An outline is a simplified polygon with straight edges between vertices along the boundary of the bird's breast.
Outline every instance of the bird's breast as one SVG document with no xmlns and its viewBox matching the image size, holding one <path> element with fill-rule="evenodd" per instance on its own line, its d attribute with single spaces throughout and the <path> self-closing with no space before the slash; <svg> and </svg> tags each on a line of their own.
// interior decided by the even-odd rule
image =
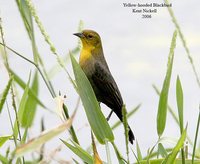
<svg viewBox="0 0 200 164">
<path fill-rule="evenodd" d="M 91 58 L 92 54 L 91 55 L 91 51 L 85 50 L 83 49 L 81 52 L 79 61 L 80 63 L 84 63 L 86 61 L 90 58 Z"/>
<path fill-rule="evenodd" d="M 86 61 L 91 59 L 92 57 L 92 51 L 93 51 L 95 47 L 94 46 L 85 44 L 84 46 L 83 44 L 83 47 L 81 51 L 80 56 L 79 62 L 81 63 L 85 63 Z"/>
<path fill-rule="evenodd" d="M 79 59 L 79 63 L 82 69 L 86 75 L 88 77 L 93 74 L 94 70 L 94 65 L 95 61 L 91 54 L 87 54 L 89 53 L 87 52 L 82 51 Z"/>
</svg>

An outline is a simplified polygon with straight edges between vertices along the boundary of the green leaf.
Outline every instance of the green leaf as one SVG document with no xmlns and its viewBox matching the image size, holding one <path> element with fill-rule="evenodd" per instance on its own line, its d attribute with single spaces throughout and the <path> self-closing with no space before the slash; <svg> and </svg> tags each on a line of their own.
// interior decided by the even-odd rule
<svg viewBox="0 0 200 164">
<path fill-rule="evenodd" d="M 52 129 L 48 130 L 45 131 L 40 134 L 41 135 L 37 137 L 30 140 L 25 144 L 20 145 L 22 146 L 17 147 L 15 151 L 13 152 L 15 157 L 19 157 L 24 155 L 24 154 L 28 152 L 32 152 L 40 146 L 42 145 L 51 139 L 68 129 L 69 129 L 72 124 L 73 119 L 75 114 L 75 111 L 74 113 L 71 118 L 70 118 L 62 124 Z"/>
<path fill-rule="evenodd" d="M 18 129 L 19 131 L 18 127 L 20 127 L 19 123 L 22 124 L 23 114 L 25 107 L 26 101 L 27 103 L 28 93 L 30 80 L 31 74 L 29 74 L 29 78 L 25 89 L 22 97 L 20 102 L 18 111 L 14 125 L 14 132 L 13 130 L 15 138 L 17 138 L 19 132 Z"/>
<path fill-rule="evenodd" d="M 23 114 L 22 121 L 22 127 L 30 127 L 32 125 L 35 115 L 37 106 L 37 102 L 36 99 L 35 99 L 30 95 L 32 94 L 28 94 L 28 97 L 26 102 L 25 107 Z M 35 95 L 38 96 L 38 74 L 36 71 L 35 73 L 32 86 L 31 87 L 30 86 L 31 90 L 33 90 Z M 30 93 L 29 91 L 28 93 Z"/>
<path fill-rule="evenodd" d="M 164 158 L 168 155 L 167 152 L 161 142 L 160 144 L 159 142 L 158 147 L 158 154 L 159 154 Z"/>
<path fill-rule="evenodd" d="M 25 89 L 26 85 L 26 84 L 16 73 L 11 70 L 12 74 L 14 78 L 14 80 L 21 88 Z M 35 99 L 36 102 L 42 107 L 46 109 L 48 108 L 44 105 L 45 104 L 41 102 L 36 95 L 34 91 L 34 89 L 33 91 L 30 87 L 29 90 L 29 95 L 34 99 Z"/>
<path fill-rule="evenodd" d="M 147 156 L 143 157 L 144 161 L 145 160 L 149 158 L 152 158 L 157 157 L 157 151 L 153 151 L 150 156 L 151 157 Z M 167 153 L 172 151 L 172 148 L 167 148 L 165 149 Z"/>
<path fill-rule="evenodd" d="M 18 117 L 21 124 L 22 124 L 24 111 L 25 111 L 25 107 L 28 97 L 29 86 L 30 82 L 31 75 L 30 73 L 29 78 L 27 84 L 22 97 L 19 105 L 18 113 Z"/>
<path fill-rule="evenodd" d="M 168 103 L 168 110 L 172 116 L 172 117 L 178 126 L 179 126 L 179 122 L 178 117 L 170 105 Z M 160 92 L 158 88 L 154 85 L 153 86 L 154 89 L 158 95 L 159 97 L 160 93 Z M 190 145 L 193 146 L 193 143 L 189 136 L 187 134 L 187 139 Z"/>
<path fill-rule="evenodd" d="M 12 82 L 12 81 L 14 79 L 10 78 L 7 84 L 5 89 L 4 90 L 1 98 L 0 99 L 0 114 L 3 108 L 3 106 L 5 102 L 6 98 L 8 94 L 8 92 L 11 86 Z"/>
<path fill-rule="evenodd" d="M 157 133 L 160 138 L 163 133 L 165 128 L 166 122 L 167 113 L 168 95 L 170 83 L 171 76 L 173 63 L 174 55 L 174 50 L 176 46 L 176 42 L 177 32 L 176 30 L 173 35 L 173 36 L 172 40 L 169 54 L 168 59 L 167 70 L 165 78 L 162 89 L 160 96 L 158 108 L 157 119 Z"/>
<path fill-rule="evenodd" d="M 196 132 L 195 132 L 195 139 L 194 138 L 193 153 L 192 153 L 192 161 L 194 161 L 194 158 L 195 158 L 195 154 L 198 153 L 196 152 L 197 140 L 198 140 L 199 127 L 200 127 L 200 109 L 199 108 L 198 121 L 197 121 Z M 199 107 L 200 108 L 200 107 Z M 200 149 L 199 150 L 200 150 Z"/>
<path fill-rule="evenodd" d="M 8 140 L 13 137 L 11 136 L 13 135 L 7 135 L 5 136 L 0 136 L 0 147 Z"/>
<path fill-rule="evenodd" d="M 25 0 L 16 0 L 18 7 L 20 13 L 25 27 L 29 37 L 31 41 L 33 53 L 34 58 L 34 62 L 37 63 L 39 55 L 38 52 L 37 47 L 35 42 L 34 29 L 31 13 L 29 9 Z"/>
<path fill-rule="evenodd" d="M 99 104 L 95 96 L 95 94 L 91 86 L 89 81 L 79 65 L 76 61 L 74 57 L 71 55 L 70 55 L 74 73 L 78 90 L 80 96 L 86 113 L 89 123 L 96 137 L 101 144 L 105 144 L 105 140 L 113 141 L 114 140 L 114 136 L 110 127 L 104 116 L 101 111 L 100 108 Z"/>
<path fill-rule="evenodd" d="M 138 142 L 136 140 L 136 146 L 137 154 L 137 158 L 140 162 L 142 160 L 142 156 L 140 148 Z"/>
<path fill-rule="evenodd" d="M 2 163 L 3 164 L 8 164 L 9 163 L 8 159 L 0 154 L 0 160 Z"/>
<path fill-rule="evenodd" d="M 117 148 L 117 147 L 113 141 L 112 143 L 113 147 L 115 151 L 115 153 L 117 157 L 119 164 L 124 164 L 128 162 L 125 162 L 125 161 Z"/>
<path fill-rule="evenodd" d="M 181 82 L 179 78 L 179 76 L 177 76 L 176 87 L 176 97 L 177 101 L 178 113 L 179 117 L 180 131 L 182 134 L 183 128 L 183 92 Z"/>
<path fill-rule="evenodd" d="M 26 141 L 27 136 L 28 132 L 28 127 L 26 127 L 26 129 L 24 131 L 23 138 L 22 136 L 21 144 L 24 144 Z"/>
<path fill-rule="evenodd" d="M 175 147 L 173 148 L 172 153 L 170 153 L 164 162 L 164 164 L 170 164 L 174 163 L 174 162 L 179 151 L 183 146 L 185 141 L 187 130 L 187 125 L 183 132 Z"/>
<path fill-rule="evenodd" d="M 182 134 L 183 128 L 183 119 L 184 121 L 183 116 L 184 118 L 183 113 L 183 100 L 184 102 L 183 97 L 183 92 L 181 82 L 179 76 L 177 76 L 176 85 L 176 97 L 178 110 L 179 120 L 180 133 Z M 181 149 L 181 152 L 183 164 L 185 164 L 185 154 L 184 149 Z"/>
<path fill-rule="evenodd" d="M 77 144 L 75 142 L 71 141 L 74 145 L 74 146 L 61 139 L 62 142 L 72 151 L 80 158 L 85 162 L 89 164 L 93 164 L 93 157 L 83 149 Z"/>
<path fill-rule="evenodd" d="M 25 0 L 16 0 L 18 7 L 19 10 L 25 26 L 30 38 L 31 38 L 31 33 L 33 30 L 33 24 L 31 14 L 26 4 Z"/>
</svg>

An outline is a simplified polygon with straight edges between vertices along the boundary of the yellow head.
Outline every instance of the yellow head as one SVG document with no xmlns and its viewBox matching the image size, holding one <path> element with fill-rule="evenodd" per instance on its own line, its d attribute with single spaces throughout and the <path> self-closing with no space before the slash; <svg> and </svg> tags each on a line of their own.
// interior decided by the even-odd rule
<svg viewBox="0 0 200 164">
<path fill-rule="evenodd" d="M 101 39 L 98 33 L 92 30 L 84 30 L 80 33 L 75 33 L 74 35 L 78 36 L 81 40 L 83 47 L 81 51 L 80 60 L 81 63 L 85 61 L 89 58 L 94 54 L 99 54 L 102 50 Z"/>
<path fill-rule="evenodd" d="M 94 49 L 100 47 L 101 47 L 101 39 L 98 33 L 92 30 L 84 30 L 80 33 L 75 33 L 74 35 L 78 36 L 81 40 L 83 45 L 83 48 L 87 48 Z"/>
</svg>

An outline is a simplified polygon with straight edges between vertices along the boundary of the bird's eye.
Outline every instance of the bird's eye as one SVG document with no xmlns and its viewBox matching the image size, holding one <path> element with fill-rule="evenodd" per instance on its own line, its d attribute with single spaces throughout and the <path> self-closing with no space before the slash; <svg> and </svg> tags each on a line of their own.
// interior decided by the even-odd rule
<svg viewBox="0 0 200 164">
<path fill-rule="evenodd" d="M 90 39 L 94 38 L 93 37 L 93 35 L 89 34 L 88 37 Z"/>
</svg>

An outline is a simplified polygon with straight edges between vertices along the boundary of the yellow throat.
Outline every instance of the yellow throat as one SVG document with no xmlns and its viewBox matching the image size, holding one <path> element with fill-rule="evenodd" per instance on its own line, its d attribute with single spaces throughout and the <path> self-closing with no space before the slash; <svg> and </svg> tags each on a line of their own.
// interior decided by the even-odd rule
<svg viewBox="0 0 200 164">
<path fill-rule="evenodd" d="M 85 62 L 87 60 L 91 58 L 92 56 L 92 50 L 96 47 L 89 45 L 85 44 L 84 43 L 81 51 L 79 60 L 80 64 Z"/>
</svg>

